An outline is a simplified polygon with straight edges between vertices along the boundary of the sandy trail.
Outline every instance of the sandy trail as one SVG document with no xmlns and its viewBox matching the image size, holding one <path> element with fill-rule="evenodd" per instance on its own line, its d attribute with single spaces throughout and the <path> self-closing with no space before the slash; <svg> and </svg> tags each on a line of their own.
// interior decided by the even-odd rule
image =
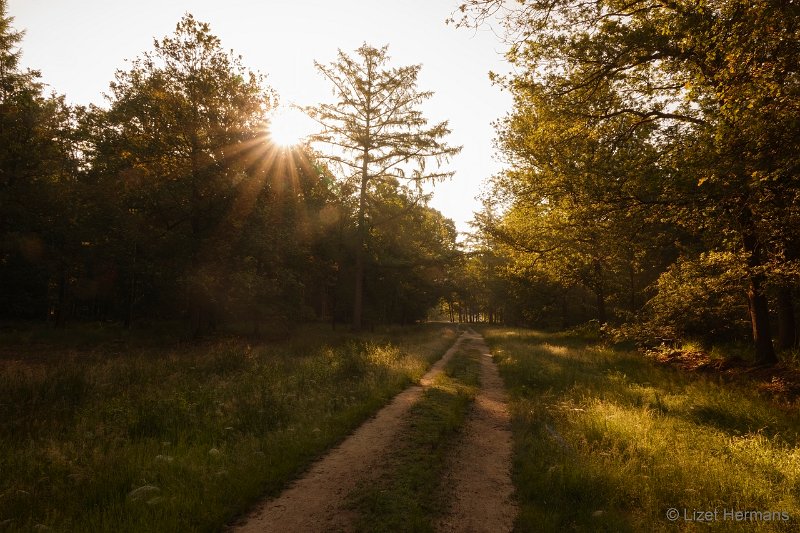
<svg viewBox="0 0 800 533">
<path fill-rule="evenodd" d="M 437 531 L 448 532 L 502 532 L 511 531 L 518 511 L 513 495 L 514 489 L 511 477 L 512 440 L 506 394 L 502 380 L 488 348 L 481 336 L 471 332 L 465 339 L 464 349 L 477 349 L 480 353 L 481 368 L 480 375 L 481 388 L 476 398 L 459 443 L 449 459 L 443 483 L 450 503 L 449 509 L 436 525 Z"/>
<path fill-rule="evenodd" d="M 408 410 L 421 397 L 424 387 L 430 384 L 468 336 L 464 333 L 438 362 L 434 364 L 421 380 L 421 385 L 410 387 L 395 397 L 391 402 L 324 457 L 312 465 L 310 469 L 279 496 L 262 504 L 240 523 L 234 526 L 231 531 L 244 533 L 267 532 L 295 532 L 348 531 L 352 530 L 353 513 L 346 508 L 348 495 L 358 484 L 373 478 L 377 474 L 385 456 L 404 429 Z"/>
<path fill-rule="evenodd" d="M 348 507 L 348 496 L 358 486 L 378 477 L 387 454 L 406 428 L 408 411 L 456 352 L 460 350 L 478 350 L 480 354 L 480 377 L 481 387 L 467 420 L 462 436 L 448 460 L 441 487 L 450 503 L 446 512 L 436 523 L 437 532 L 500 532 L 511 531 L 517 512 L 510 473 L 512 446 L 507 399 L 503 384 L 488 348 L 481 336 L 471 331 L 462 335 L 421 380 L 420 385 L 410 387 L 395 397 L 391 403 L 315 464 L 279 496 L 263 503 L 238 524 L 232 527 L 231 531 L 245 533 L 268 532 L 287 532 L 352 531 L 355 515 Z"/>
</svg>

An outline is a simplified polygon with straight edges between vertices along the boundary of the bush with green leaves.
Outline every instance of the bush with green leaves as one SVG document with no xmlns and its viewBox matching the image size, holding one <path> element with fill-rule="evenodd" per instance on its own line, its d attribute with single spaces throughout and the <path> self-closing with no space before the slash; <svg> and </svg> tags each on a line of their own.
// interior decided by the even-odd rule
<svg viewBox="0 0 800 533">
<path fill-rule="evenodd" d="M 697 338 L 709 341 L 723 339 L 727 340 L 746 337 L 748 330 L 748 313 L 746 293 L 746 279 L 740 262 L 734 254 L 727 252 L 706 252 L 694 258 L 681 258 L 659 277 L 655 285 L 656 292 L 646 305 L 648 316 L 646 326 L 653 336 L 672 338 Z"/>
</svg>

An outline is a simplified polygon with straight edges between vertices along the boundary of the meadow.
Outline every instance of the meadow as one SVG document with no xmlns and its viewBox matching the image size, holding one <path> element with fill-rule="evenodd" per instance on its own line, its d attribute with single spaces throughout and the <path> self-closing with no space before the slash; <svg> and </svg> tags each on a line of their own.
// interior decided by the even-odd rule
<svg viewBox="0 0 800 533">
<path fill-rule="evenodd" d="M 181 343 L 162 335 L 147 339 L 106 332 L 36 335 L 3 332 L 0 360 L 0 529 L 7 531 L 42 529 L 57 531 L 217 531 L 262 498 L 276 494 L 314 460 L 421 375 L 456 340 L 455 328 L 431 325 L 357 334 L 333 331 L 320 325 L 301 328 L 288 340 L 264 342 L 238 337 L 220 338 L 199 343 Z"/>
<path fill-rule="evenodd" d="M 515 527 L 520 531 L 673 531 L 677 530 L 762 531 L 797 531 L 800 516 L 800 416 L 796 405 L 780 404 L 742 384 L 727 383 L 711 375 L 699 375 L 656 364 L 633 351 L 617 350 L 577 333 L 544 333 L 528 330 L 488 327 L 481 329 L 494 354 L 510 394 L 515 453 L 513 472 L 521 511 Z"/>
</svg>

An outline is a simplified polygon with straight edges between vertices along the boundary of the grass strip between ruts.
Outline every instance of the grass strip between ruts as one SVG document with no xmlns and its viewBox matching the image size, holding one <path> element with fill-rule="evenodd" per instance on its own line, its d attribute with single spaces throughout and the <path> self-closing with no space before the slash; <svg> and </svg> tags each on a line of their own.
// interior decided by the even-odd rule
<svg viewBox="0 0 800 533">
<path fill-rule="evenodd" d="M 359 488 L 351 495 L 351 506 L 358 514 L 356 529 L 363 532 L 433 531 L 436 518 L 443 512 L 446 492 L 442 490 L 441 480 L 446 464 L 446 457 L 456 443 L 478 389 L 480 364 L 477 350 L 463 348 L 449 361 L 444 370 L 424 392 L 422 398 L 410 409 L 408 427 L 396 449 L 392 450 L 378 481 Z"/>
</svg>

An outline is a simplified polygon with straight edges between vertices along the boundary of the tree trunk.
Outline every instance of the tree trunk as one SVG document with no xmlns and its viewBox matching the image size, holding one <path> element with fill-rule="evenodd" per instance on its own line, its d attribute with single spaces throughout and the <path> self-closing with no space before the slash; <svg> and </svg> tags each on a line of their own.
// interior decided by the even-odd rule
<svg viewBox="0 0 800 533">
<path fill-rule="evenodd" d="M 596 290 L 597 318 L 600 324 L 604 324 L 607 322 L 605 301 L 605 297 L 604 292 L 601 287 Z"/>
<path fill-rule="evenodd" d="M 630 312 L 634 314 L 637 312 L 636 306 L 636 269 L 635 264 L 631 261 L 630 266 L 629 282 L 630 298 Z"/>
<path fill-rule="evenodd" d="M 58 302 L 55 317 L 55 328 L 61 328 L 65 327 L 67 312 L 68 275 L 66 266 L 62 264 L 60 269 L 58 291 Z"/>
<path fill-rule="evenodd" d="M 603 270 L 601 262 L 599 260 L 595 260 L 594 264 L 595 278 L 595 290 L 597 313 L 597 318 L 600 324 L 605 324 L 607 320 L 603 279 Z"/>
<path fill-rule="evenodd" d="M 796 320 L 793 303 L 791 287 L 783 286 L 778 289 L 777 298 L 778 326 L 778 348 L 782 350 L 791 349 L 797 345 L 797 337 Z"/>
<path fill-rule="evenodd" d="M 191 193 L 190 216 L 191 242 L 190 271 L 195 275 L 199 274 L 201 259 L 200 255 L 201 243 L 201 212 L 200 205 L 201 201 L 200 186 L 200 165 L 199 161 L 200 149 L 197 131 L 193 130 L 191 134 Z M 205 309 L 204 291 L 198 285 L 198 279 L 191 279 L 187 288 L 189 297 L 190 335 L 192 339 L 198 339 L 207 332 L 207 320 Z M 193 107 L 194 115 L 194 124 L 198 121 L 196 108 Z"/>
<path fill-rule="evenodd" d="M 758 239 L 751 227 L 751 213 L 746 209 L 742 215 L 741 221 L 744 229 L 742 237 L 743 246 L 748 255 L 747 264 L 749 269 L 748 304 L 751 321 L 756 363 L 766 365 L 771 365 L 777 363 L 777 358 L 772 343 L 771 331 L 769 321 L 769 311 L 767 298 L 763 286 L 763 275 L 758 273 L 758 269 L 761 265 L 760 246 Z"/>
<path fill-rule="evenodd" d="M 337 298 L 338 284 L 331 289 L 330 308 L 330 314 L 332 330 L 336 330 L 337 316 Z"/>
<path fill-rule="evenodd" d="M 136 265 L 138 248 L 137 243 L 134 243 L 131 270 L 131 277 L 128 296 L 128 306 L 124 324 L 125 329 L 129 329 L 132 327 L 134 312 L 136 277 Z"/>
<path fill-rule="evenodd" d="M 770 365 L 778 362 L 773 348 L 769 320 L 769 314 L 767 298 L 763 291 L 762 280 L 761 276 L 751 275 L 747 293 L 752 329 L 753 337 L 756 353 L 756 362 L 760 364 Z"/>
<path fill-rule="evenodd" d="M 361 185 L 359 200 L 358 225 L 357 231 L 358 239 L 356 251 L 355 278 L 355 288 L 353 314 L 353 329 L 357 331 L 362 328 L 363 302 L 364 266 L 364 255 L 366 243 L 366 219 L 365 215 L 368 180 L 368 160 L 369 152 L 365 147 L 363 155 Z"/>
<path fill-rule="evenodd" d="M 355 289 L 354 298 L 353 319 L 352 328 L 357 331 L 361 329 L 362 325 L 363 303 L 364 262 L 363 251 L 361 243 L 360 242 L 356 253 L 355 276 Z"/>
</svg>

